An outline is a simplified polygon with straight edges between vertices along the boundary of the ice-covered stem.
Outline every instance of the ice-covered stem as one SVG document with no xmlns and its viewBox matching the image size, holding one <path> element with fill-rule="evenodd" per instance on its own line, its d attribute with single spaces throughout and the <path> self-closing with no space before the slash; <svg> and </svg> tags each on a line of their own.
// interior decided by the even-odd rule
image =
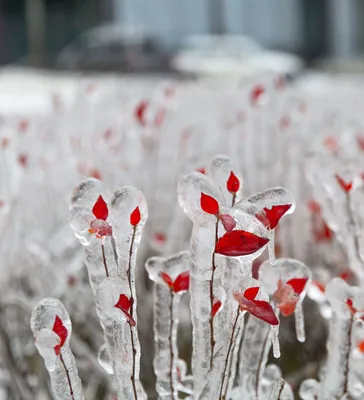
<svg viewBox="0 0 364 400">
<path fill-rule="evenodd" d="M 129 399 L 137 400 L 147 399 L 139 380 L 139 359 L 136 358 L 140 353 L 140 347 L 138 339 L 136 323 L 135 319 L 131 315 L 131 311 L 133 304 L 129 291 L 129 286 L 127 280 L 123 280 L 119 278 L 105 278 L 103 282 L 98 286 L 96 294 L 97 306 L 97 310 L 104 333 L 105 341 L 111 361 L 114 374 L 117 391 L 118 399 Z"/>
<path fill-rule="evenodd" d="M 254 400 L 259 397 L 259 385 L 265 369 L 271 345 L 271 329 L 269 325 L 263 321 L 253 316 L 249 316 L 246 323 L 244 335 L 239 354 L 239 364 L 238 385 L 247 400 Z"/>
<path fill-rule="evenodd" d="M 177 397 L 176 395 L 176 391 L 174 387 L 174 376 L 173 378 L 175 367 L 174 369 L 175 355 L 175 348 L 174 343 L 176 342 L 176 338 L 177 334 L 175 322 L 173 316 L 176 305 L 174 305 L 174 301 L 175 297 L 172 290 L 171 291 L 171 295 L 169 311 L 170 317 L 170 330 L 168 339 L 169 339 L 170 364 L 169 366 L 170 370 L 169 374 L 170 388 L 171 395 L 173 400 Z"/>
<path fill-rule="evenodd" d="M 215 345 L 214 328 L 214 318 L 213 314 L 214 296 L 214 281 L 215 271 L 217 267 L 216 264 L 216 253 L 213 249 L 212 256 L 212 266 L 211 277 L 209 283 L 210 310 L 210 316 L 209 320 L 210 328 L 210 368 L 212 368 L 213 364 L 214 349 Z M 219 222 L 217 219 L 215 226 L 215 230 L 214 249 L 216 245 L 218 240 L 218 228 Z"/>
<path fill-rule="evenodd" d="M 231 335 L 229 339 L 227 352 L 225 360 L 220 387 L 219 399 L 225 400 L 228 388 L 231 363 L 233 357 L 233 353 L 235 344 L 239 329 L 238 322 L 240 315 L 240 306 L 238 306 L 237 309 L 232 328 Z M 225 385 L 225 390 L 224 388 Z"/>
<path fill-rule="evenodd" d="M 211 261 L 209 254 L 211 254 L 210 246 L 201 245 L 211 236 L 211 232 L 209 228 L 194 226 L 192 231 L 191 240 L 191 263 L 190 298 L 190 304 L 193 334 L 193 348 L 192 363 L 195 395 L 199 395 L 207 379 L 208 370 L 210 369 L 211 355 L 211 328 L 210 324 L 211 308 L 211 304 L 209 301 L 206 308 L 206 298 L 209 298 L 210 292 L 210 276 L 207 274 L 201 274 L 203 264 L 208 265 Z"/>
<path fill-rule="evenodd" d="M 245 277 L 251 277 L 251 262 L 243 262 L 237 258 L 228 257 L 225 262 L 222 280 L 222 286 L 226 294 L 232 293 L 233 289 L 240 280 Z M 241 341 L 241 337 L 244 331 L 243 318 L 241 316 L 241 320 L 237 328 L 236 336 L 232 346 L 230 360 L 228 368 L 228 374 L 226 381 L 224 393 L 225 397 L 230 389 L 235 378 L 238 361 L 239 346 Z M 236 303 L 232 296 L 227 295 L 225 300 L 223 303 L 223 308 L 219 314 L 215 316 L 218 329 L 222 335 L 227 336 L 229 332 L 230 321 L 231 317 L 234 313 L 234 309 Z"/>
<path fill-rule="evenodd" d="M 215 282 L 214 268 L 216 270 L 217 258 L 215 253 L 216 239 L 216 230 L 221 224 L 217 224 L 217 217 L 220 211 L 220 205 L 224 203 L 224 196 L 212 179 L 198 172 L 193 172 L 186 175 L 180 182 L 178 188 L 179 203 L 188 217 L 194 223 L 190 242 L 191 250 L 190 289 L 190 303 L 193 332 L 193 348 L 192 365 L 195 397 L 199 396 L 206 382 L 211 363 L 214 359 L 213 349 L 216 341 L 215 334 L 212 330 L 214 326 L 212 314 L 215 288 L 212 282 L 212 274 Z"/>
<path fill-rule="evenodd" d="M 350 354 L 352 348 L 352 333 L 354 317 L 356 310 L 359 295 L 362 299 L 364 294 L 362 289 L 351 287 L 339 278 L 335 278 L 326 286 L 326 294 L 332 308 L 333 314 L 330 324 L 329 336 L 327 343 L 328 356 L 325 370 L 321 380 L 320 393 L 319 400 L 327 400 L 350 394 L 349 380 Z"/>
<path fill-rule="evenodd" d="M 135 270 L 137 249 L 141 239 L 142 230 L 148 215 L 146 202 L 142 192 L 133 187 L 126 186 L 116 190 L 110 200 L 110 213 L 113 224 L 113 236 L 115 240 L 115 246 L 118 259 L 118 275 L 122 280 L 127 282 L 131 305 L 130 310 L 130 316 L 136 323 L 137 319 L 136 311 Z M 140 347 L 137 330 L 129 324 L 129 331 L 132 350 L 132 358 L 131 375 L 130 379 L 133 387 L 134 399 L 138 398 L 137 395 L 136 383 L 139 379 Z"/>
<path fill-rule="evenodd" d="M 351 343 L 351 336 L 352 318 L 340 318 L 334 314 L 330 323 L 328 342 L 327 343 L 328 356 L 326 364 L 326 369 L 322 379 L 320 399 L 327 400 L 341 396 L 347 392 L 348 374 L 348 366 Z"/>
<path fill-rule="evenodd" d="M 46 367 L 49 373 L 53 394 L 55 399 L 64 400 L 68 399 L 77 400 L 83 399 L 82 387 L 76 366 L 74 357 L 69 346 L 69 342 L 72 328 L 68 313 L 60 301 L 52 298 L 45 298 L 38 303 L 34 309 L 31 318 L 31 326 L 35 339 L 35 344 L 39 352 L 44 359 Z"/>
<path fill-rule="evenodd" d="M 146 267 L 150 278 L 155 282 L 154 293 L 154 328 L 155 348 L 154 369 L 157 377 L 156 388 L 158 394 L 161 399 L 177 399 L 179 383 L 177 375 L 178 348 L 177 345 L 177 332 L 179 320 L 178 314 L 178 310 L 181 294 L 188 290 L 189 285 L 190 252 L 184 251 L 171 256 L 167 258 L 161 257 L 153 257 L 147 260 Z"/>
<path fill-rule="evenodd" d="M 356 260 L 356 263 L 360 263 L 363 269 L 364 261 L 360 251 L 360 241 L 358 232 L 353 213 L 351 197 L 351 191 L 346 191 L 345 194 L 346 210 L 348 218 L 349 231 L 351 234 L 353 238 L 354 244 L 354 248 Z"/>
</svg>

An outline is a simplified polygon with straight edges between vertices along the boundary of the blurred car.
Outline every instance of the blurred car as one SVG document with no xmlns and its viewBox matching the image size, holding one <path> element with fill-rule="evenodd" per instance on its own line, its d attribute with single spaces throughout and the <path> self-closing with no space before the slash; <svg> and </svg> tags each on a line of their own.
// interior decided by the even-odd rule
<svg viewBox="0 0 364 400">
<path fill-rule="evenodd" d="M 59 55 L 56 62 L 56 67 L 65 70 L 98 71 L 112 71 L 128 73 L 140 73 L 163 72 L 170 71 L 171 54 L 155 39 L 135 32 L 128 32 L 117 26 L 105 26 L 92 29 L 82 34 L 64 49 Z"/>
<path fill-rule="evenodd" d="M 172 61 L 172 65 L 177 71 L 185 73 L 206 74 L 226 74 L 247 75 L 253 74 L 259 72 L 272 72 L 291 76 L 294 75 L 303 68 L 303 61 L 298 57 L 287 52 L 273 51 L 268 50 L 250 38 L 244 36 L 222 35 L 196 35 L 187 38 L 181 48 Z"/>
</svg>

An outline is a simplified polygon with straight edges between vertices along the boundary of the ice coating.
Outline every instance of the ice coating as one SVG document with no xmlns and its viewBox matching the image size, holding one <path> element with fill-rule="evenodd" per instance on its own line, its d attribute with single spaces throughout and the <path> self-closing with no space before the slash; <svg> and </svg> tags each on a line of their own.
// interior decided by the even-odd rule
<svg viewBox="0 0 364 400">
<path fill-rule="evenodd" d="M 83 399 L 82 385 L 77 370 L 74 357 L 69 346 L 69 342 L 72 330 L 71 322 L 68 314 L 62 303 L 58 300 L 53 298 L 45 298 L 36 305 L 32 313 L 30 323 L 35 339 L 35 344 L 39 352 L 44 359 L 46 368 L 48 369 L 54 398 L 58 400 L 67 400 L 65 399 L 79 400 Z"/>
<path fill-rule="evenodd" d="M 183 387 L 183 379 L 186 372 L 184 369 L 185 365 L 178 362 L 177 333 L 178 325 L 179 321 L 178 308 L 180 300 L 180 295 L 188 289 L 189 282 L 190 254 L 187 250 L 166 258 L 160 257 L 153 257 L 147 260 L 146 267 L 149 276 L 156 284 L 154 288 L 154 331 L 155 347 L 154 368 L 157 378 L 156 389 L 160 399 L 178 399 L 178 389 Z"/>
<path fill-rule="evenodd" d="M 112 233 L 112 224 L 109 211 L 109 204 L 111 193 L 100 180 L 89 178 L 80 183 L 74 190 L 71 198 L 69 214 L 69 221 L 71 227 L 83 246 L 85 246 L 85 263 L 88 270 L 89 278 L 92 289 L 95 293 L 97 286 L 106 276 L 117 276 L 117 261 L 115 255 Z"/>
<path fill-rule="evenodd" d="M 228 328 L 226 337 L 221 346 L 217 346 L 216 352 L 214 356 L 214 361 L 213 366 L 208 375 L 207 382 L 200 396 L 201 400 L 229 398 L 229 389 L 231 389 L 232 381 L 235 375 L 235 371 L 231 369 L 232 364 L 236 347 L 238 347 L 237 340 L 239 340 L 243 322 L 243 314 L 237 305 L 231 314 L 230 320 L 227 323 Z"/>
<path fill-rule="evenodd" d="M 310 282 L 311 278 L 311 272 L 305 264 L 297 260 L 288 258 L 278 258 L 273 266 L 268 259 L 260 266 L 259 273 L 259 280 L 272 298 L 276 306 L 284 317 L 295 313 L 296 329 L 297 339 L 301 342 L 305 341 L 304 320 L 302 306 L 302 302 L 305 296 L 307 290 L 307 286 Z"/>
<path fill-rule="evenodd" d="M 293 392 L 289 384 L 282 379 L 278 379 L 273 385 L 272 390 L 269 397 L 269 400 L 293 400 L 294 398 Z"/>
<path fill-rule="evenodd" d="M 146 395 L 139 381 L 140 347 L 138 335 L 136 327 L 132 328 L 131 320 L 137 325 L 137 319 L 136 308 L 137 304 L 135 284 L 135 270 L 137 251 L 141 238 L 143 228 L 148 216 L 148 211 L 146 202 L 143 193 L 134 187 L 124 186 L 115 191 L 110 200 L 110 216 L 113 222 L 113 234 L 118 262 L 118 275 L 124 286 L 128 286 L 128 293 L 127 295 L 130 305 L 129 313 L 131 318 L 128 323 L 129 327 L 128 333 L 122 332 L 119 338 L 124 338 L 128 343 L 124 343 L 122 347 L 130 362 L 129 367 L 124 364 L 120 368 L 122 375 L 125 371 L 125 367 L 129 372 L 129 379 L 124 376 L 122 379 L 122 386 L 124 390 L 131 383 L 134 398 L 143 399 Z M 126 329 L 124 324 L 121 329 Z M 114 366 L 114 375 L 116 370 Z"/>
<path fill-rule="evenodd" d="M 119 278 L 105 278 L 102 283 L 98 286 L 96 293 L 97 310 L 104 333 L 106 347 L 110 355 L 117 389 L 118 399 L 146 399 L 146 396 L 139 380 L 139 366 L 140 348 L 135 320 L 136 316 L 132 314 L 132 305 L 130 301 L 130 291 L 128 282 L 118 277 Z"/>
<path fill-rule="evenodd" d="M 214 224 L 209 224 L 207 227 L 194 224 L 191 237 L 191 257 L 190 280 L 190 302 L 191 316 L 193 331 L 193 344 L 192 367 L 194 383 L 194 391 L 195 395 L 199 396 L 207 379 L 208 372 L 210 368 L 211 352 L 211 318 L 212 306 L 209 300 L 210 296 L 211 266 L 213 251 L 215 244 Z"/>
<path fill-rule="evenodd" d="M 210 177 L 217 183 L 223 194 L 225 198 L 225 204 L 228 206 L 233 206 L 240 196 L 242 191 L 243 184 L 243 180 L 231 157 L 226 155 L 220 154 L 213 157 L 210 162 L 209 166 L 207 168 L 206 174 Z"/>
<path fill-rule="evenodd" d="M 270 229 L 271 234 L 269 248 L 268 246 L 271 263 L 275 263 L 274 240 L 274 230 L 283 216 L 293 213 L 295 209 L 295 203 L 293 195 L 287 189 L 280 187 L 275 187 L 250 196 L 246 200 L 254 204 L 259 210 L 260 218 L 265 225 Z"/>
<path fill-rule="evenodd" d="M 109 352 L 105 343 L 100 348 L 98 352 L 98 362 L 107 373 L 112 375 L 113 374 L 113 370 L 112 361 L 110 357 Z"/>
<path fill-rule="evenodd" d="M 236 303 L 233 297 L 233 289 L 238 281 L 240 281 L 244 276 L 247 277 L 251 274 L 251 267 L 247 266 L 247 264 L 243 264 L 240 259 L 228 257 L 225 263 L 223 273 L 221 280 L 221 290 L 223 290 L 223 295 L 219 296 L 216 289 L 215 297 L 221 301 L 221 306 L 218 312 L 215 316 L 215 320 L 218 328 L 218 332 L 222 336 L 226 337 L 228 334 L 229 321 L 230 317 L 235 310 Z M 236 364 L 232 363 L 232 368 L 235 368 Z"/>
</svg>

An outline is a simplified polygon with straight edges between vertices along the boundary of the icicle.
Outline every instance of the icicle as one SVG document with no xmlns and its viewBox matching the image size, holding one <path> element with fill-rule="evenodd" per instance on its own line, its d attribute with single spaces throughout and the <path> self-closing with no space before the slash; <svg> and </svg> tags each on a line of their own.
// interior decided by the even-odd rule
<svg viewBox="0 0 364 400">
<path fill-rule="evenodd" d="M 35 339 L 35 344 L 39 352 L 44 359 L 45 365 L 49 372 L 54 398 L 58 400 L 83 400 L 83 396 L 81 383 L 76 366 L 74 357 L 69 346 L 69 344 L 72 328 L 68 313 L 60 301 L 52 298 L 45 298 L 38 303 L 34 309 L 32 314 L 30 323 Z"/>
<path fill-rule="evenodd" d="M 272 340 L 273 350 L 273 354 L 275 358 L 279 358 L 280 357 L 280 353 L 279 336 L 279 325 L 277 326 L 272 326 Z"/>
<path fill-rule="evenodd" d="M 305 334 L 304 316 L 303 311 L 302 303 L 303 302 L 299 301 L 296 306 L 295 313 L 294 312 L 295 317 L 295 321 L 296 335 L 298 341 L 301 342 L 305 342 L 306 339 Z"/>
</svg>

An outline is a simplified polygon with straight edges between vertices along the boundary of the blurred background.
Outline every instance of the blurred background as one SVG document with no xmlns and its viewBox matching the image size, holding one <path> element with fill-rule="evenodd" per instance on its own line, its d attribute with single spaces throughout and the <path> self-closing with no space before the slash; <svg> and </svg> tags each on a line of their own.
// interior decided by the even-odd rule
<svg viewBox="0 0 364 400">
<path fill-rule="evenodd" d="M 364 48 L 364 3 L 360 0 L 343 1 L 339 0 L 193 0 L 156 0 L 149 2 L 142 0 L 0 0 L 0 65 L 11 63 L 44 67 L 96 69 L 134 70 L 130 64 L 137 63 L 133 58 L 144 58 L 144 64 L 140 61 L 136 69 L 166 70 L 173 55 L 181 51 L 191 50 L 198 46 L 206 51 L 211 48 L 212 43 L 186 40 L 190 35 L 209 35 L 213 34 L 244 35 L 248 40 L 235 43 L 235 57 L 265 49 L 291 53 L 299 56 L 310 65 L 327 65 L 343 68 L 342 59 L 351 59 L 351 68 L 357 68 L 360 56 Z M 97 47 L 98 54 L 89 55 L 90 47 Z M 103 53 L 104 61 L 98 59 Z M 96 30 L 100 26 L 109 27 Z"/>
</svg>

